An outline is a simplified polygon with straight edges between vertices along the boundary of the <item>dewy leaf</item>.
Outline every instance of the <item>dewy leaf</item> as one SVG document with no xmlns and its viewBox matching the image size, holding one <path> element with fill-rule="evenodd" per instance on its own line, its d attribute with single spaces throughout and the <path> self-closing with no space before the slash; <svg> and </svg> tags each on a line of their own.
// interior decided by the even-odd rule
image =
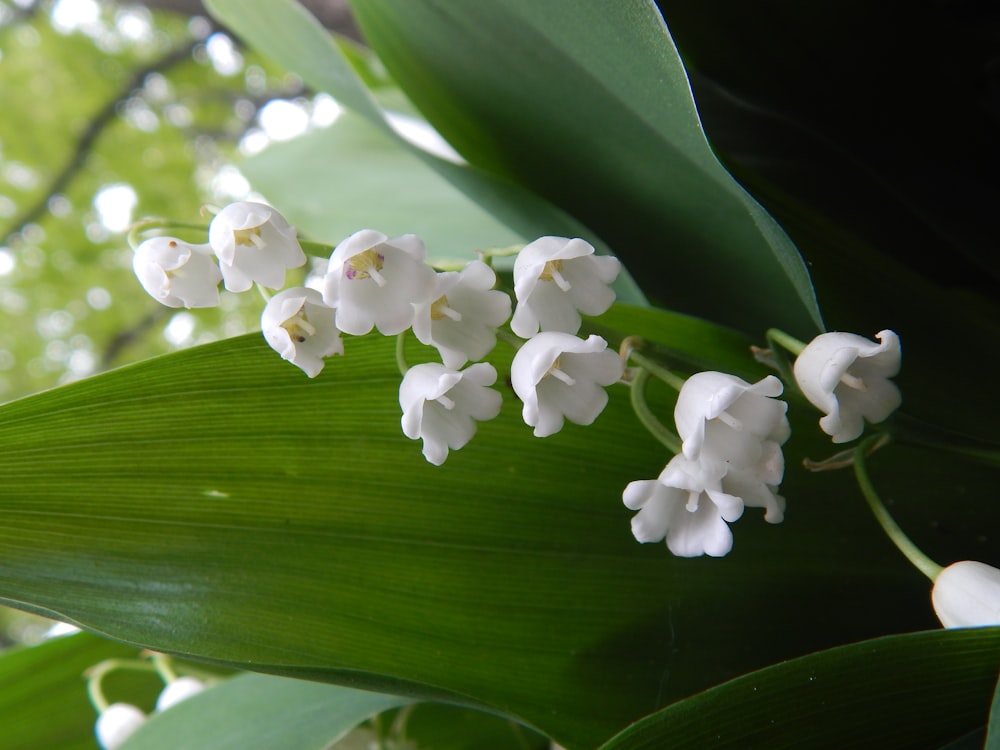
<svg viewBox="0 0 1000 750">
<path fill-rule="evenodd" d="M 298 75 L 312 88 L 330 93 L 343 105 L 363 117 L 373 126 L 424 161 L 426 165 L 445 178 L 527 241 L 546 234 L 584 237 L 605 253 L 608 248 L 585 224 L 508 180 L 499 179 L 475 167 L 443 159 L 415 145 L 398 133 L 389 122 L 385 113 L 330 36 L 306 10 L 292 0 L 206 0 L 206 6 L 213 15 L 248 44 Z M 616 287 L 620 297 L 639 304 L 645 299 L 633 280 L 623 273 Z M 328 165 L 331 169 L 330 180 L 336 179 L 335 165 Z M 287 210 L 278 195 L 273 198 L 283 210 Z M 325 239 L 335 243 L 339 238 Z"/>
<path fill-rule="evenodd" d="M 600 750 L 735 748 L 809 748 L 813 750 L 838 750 L 847 747 L 863 750 L 932 750 L 983 725 L 1000 665 L 1000 628 L 928 632 L 892 636 L 817 653 L 749 674 L 669 706 L 628 728 Z"/>
<path fill-rule="evenodd" d="M 444 698 L 514 717 L 572 748 L 591 748 L 660 706 L 755 668 L 849 641 L 935 625 L 926 584 L 882 537 L 848 476 L 806 474 L 790 454 L 782 491 L 789 499 L 785 523 L 774 527 L 749 513 L 741 520 L 731 556 L 720 560 L 676 560 L 660 545 L 638 545 L 620 496 L 629 480 L 656 476 L 669 456 L 639 427 L 623 385 L 611 386 L 609 405 L 591 427 L 568 426 L 550 438 L 534 439 L 505 380 L 512 356 L 501 349 L 491 361 L 501 373 L 502 412 L 441 467 L 430 466 L 401 431 L 393 340 L 377 336 L 352 338 L 314 381 L 279 358 L 258 335 L 247 335 L 140 363 L 0 406 L 0 599 L 21 608 L 53 613 L 125 642 L 227 665 L 430 699 Z M 957 469 L 935 453 L 933 474 L 913 470 L 929 463 L 928 452 L 892 445 L 871 468 L 875 482 L 895 461 L 905 468 L 888 487 L 917 518 L 950 490 Z M 615 319 L 628 332 L 631 320 L 675 349 L 697 351 L 707 324 L 649 309 L 630 317 L 626 308 Z M 825 435 L 810 441 L 813 412 L 796 411 L 797 449 L 823 456 Z M 971 498 L 990 485 L 970 467 L 960 467 Z M 979 504 L 976 529 L 999 522 L 1000 506 Z M 972 546 L 977 530 L 953 529 L 945 545 Z M 669 400 L 651 388 L 652 408 L 669 414 Z M 931 555 L 941 551 L 941 539 L 918 539 Z M 406 357 L 414 364 L 428 352 L 411 345 Z M 967 497 L 953 497 L 950 507 L 963 514 Z"/>
<path fill-rule="evenodd" d="M 244 674 L 215 685 L 159 714 L 154 715 L 122 745 L 121 750 L 271 750 L 325 750 L 356 726 L 373 715 L 408 703 L 408 699 L 331 685 L 257 674 Z"/>
<path fill-rule="evenodd" d="M 503 0 L 459 4 L 438 0 L 364 0 L 352 4 L 363 33 L 400 85 L 430 121 L 467 160 L 529 188 L 590 226 L 622 260 L 649 296 L 673 307 L 750 331 L 778 324 L 807 337 L 822 323 L 804 262 L 785 233 L 757 202 L 739 186 L 717 160 L 704 136 L 683 66 L 656 6 L 647 0 L 629 0 L 613 3 L 580 3 L 573 0 Z"/>
</svg>

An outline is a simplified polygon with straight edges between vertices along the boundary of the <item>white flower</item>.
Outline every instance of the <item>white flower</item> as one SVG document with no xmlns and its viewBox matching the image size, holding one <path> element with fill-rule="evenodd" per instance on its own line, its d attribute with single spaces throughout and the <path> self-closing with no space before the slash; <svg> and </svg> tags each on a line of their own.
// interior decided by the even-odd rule
<svg viewBox="0 0 1000 750">
<path fill-rule="evenodd" d="M 608 350 L 606 340 L 594 334 L 584 341 L 573 334 L 558 332 L 546 332 L 538 334 L 526 342 L 517 352 L 511 366 L 512 387 L 523 402 L 522 418 L 534 431 L 535 437 L 545 437 L 560 431 L 565 419 L 580 425 L 590 425 L 605 407 L 608 397 L 603 388 L 617 382 L 623 374 L 623 364 L 616 352 Z"/>
<path fill-rule="evenodd" d="M 154 237 L 141 242 L 133 256 L 133 269 L 142 286 L 154 299 L 167 306 L 193 308 L 218 306 L 220 300 L 218 286 L 222 277 L 219 269 L 211 256 L 207 245 L 194 245 L 172 237 Z"/>
<path fill-rule="evenodd" d="M 877 333 L 878 344 L 855 334 L 839 332 L 821 334 L 812 340 L 797 357 L 794 366 L 795 379 L 806 398 L 826 415 L 818 421 L 823 431 L 832 436 L 834 443 L 848 442 L 860 436 L 864 429 L 864 418 L 873 423 L 884 421 L 902 402 L 898 387 L 888 379 L 896 375 L 900 370 L 901 350 L 898 337 L 891 329 Z"/>
<path fill-rule="evenodd" d="M 455 369 L 462 367 L 467 361 L 483 359 L 496 345 L 496 329 L 509 319 L 511 312 L 511 302 L 508 294 L 493 289 L 497 274 L 483 261 L 472 261 L 460 272 L 437 273 L 433 292 L 428 300 L 416 305 L 412 331 L 421 343 L 436 346 L 445 365 Z"/>
<path fill-rule="evenodd" d="M 768 376 L 753 385 L 731 374 L 709 371 L 696 374 L 687 379 L 678 396 L 674 414 L 676 427 L 683 444 L 683 453 L 688 459 L 701 461 L 707 471 L 720 478 L 733 469 L 745 470 L 765 485 L 777 486 L 783 477 L 784 463 L 780 447 L 789 437 L 790 429 L 786 414 L 788 404 L 775 398 L 782 393 L 783 385 L 775 376 Z M 774 503 L 766 505 L 772 515 L 779 512 Z"/>
<path fill-rule="evenodd" d="M 243 201 L 227 205 L 213 218 L 209 228 L 209 243 L 219 259 L 222 275 L 226 289 L 235 292 L 247 291 L 255 282 L 269 288 L 280 288 L 284 283 L 286 269 L 299 267 L 307 261 L 297 239 L 295 231 L 280 213 L 265 204 Z"/>
<path fill-rule="evenodd" d="M 334 324 L 334 311 L 324 304 L 319 291 L 302 287 L 293 287 L 275 294 L 267 303 L 261 317 L 261 330 L 268 344 L 286 360 L 299 367 L 310 377 L 316 377 L 324 367 L 324 357 L 343 354 L 343 344 L 339 331 Z"/>
<path fill-rule="evenodd" d="M 164 687 L 157 699 L 156 710 L 162 712 L 204 690 L 206 686 L 201 680 L 188 676 L 182 676 L 172 681 Z"/>
<path fill-rule="evenodd" d="M 489 363 L 477 363 L 460 372 L 436 363 L 427 363 L 414 366 L 407 371 L 400 386 L 399 401 L 403 411 L 401 423 L 404 434 L 410 439 L 423 439 L 423 455 L 432 464 L 441 465 L 448 456 L 449 448 L 456 450 L 467 444 L 476 432 L 475 420 L 482 421 L 492 419 L 498 415 L 502 400 L 500 393 L 490 388 L 497 379 L 497 371 Z"/>
<path fill-rule="evenodd" d="M 123 744 L 146 720 L 145 714 L 134 705 L 123 703 L 114 703 L 100 714 L 95 725 L 95 734 L 100 745 L 105 750 L 115 750 Z"/>
<path fill-rule="evenodd" d="M 414 317 L 414 305 L 425 303 L 433 293 L 435 272 L 423 262 L 426 252 L 422 241 L 412 233 L 391 239 L 375 230 L 362 230 L 342 241 L 332 253 L 323 285 L 323 297 L 327 305 L 336 309 L 336 325 L 342 332 L 362 336 L 375 327 L 384 335 L 395 335 L 411 327 Z"/>
<path fill-rule="evenodd" d="M 943 626 L 947 628 L 1000 625 L 1000 569 L 977 561 L 961 561 L 945 567 L 935 578 L 931 596 L 934 609 Z"/>
<path fill-rule="evenodd" d="M 594 247 L 582 239 L 547 236 L 538 239 L 524 247 L 517 256 L 514 268 L 515 295 L 518 303 L 511 322 L 511 329 L 519 336 L 527 339 L 540 331 L 559 331 L 576 334 L 581 324 L 580 313 L 598 315 L 606 311 L 614 301 L 615 293 L 609 286 L 620 271 L 621 263 L 615 257 L 594 255 Z"/>
<path fill-rule="evenodd" d="M 665 538 L 669 550 L 676 556 L 693 557 L 705 554 L 716 557 L 724 556 L 731 550 L 733 541 L 732 534 L 727 522 L 737 521 L 743 513 L 744 503 L 739 496 L 726 492 L 722 481 L 707 474 L 701 464 L 680 454 L 669 461 L 657 480 L 640 480 L 631 482 L 623 492 L 623 502 L 628 508 L 639 511 L 631 521 L 633 534 L 640 543 L 658 542 Z"/>
</svg>

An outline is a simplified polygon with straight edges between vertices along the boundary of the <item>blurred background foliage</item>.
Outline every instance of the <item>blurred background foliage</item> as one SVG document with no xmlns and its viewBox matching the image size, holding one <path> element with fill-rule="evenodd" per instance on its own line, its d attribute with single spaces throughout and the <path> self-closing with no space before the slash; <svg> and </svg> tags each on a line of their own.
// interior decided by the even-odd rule
<svg viewBox="0 0 1000 750">
<path fill-rule="evenodd" d="M 102 0 L 64 0 L 42 2 L 0 2 L 0 253 L 0 401 L 6 401 L 150 356 L 256 329 L 260 306 L 252 296 L 224 295 L 222 308 L 190 311 L 166 309 L 150 299 L 135 281 L 124 230 L 131 222 L 149 215 L 196 222 L 203 204 L 219 205 L 253 195 L 235 163 L 243 156 L 263 150 L 268 144 L 329 125 L 340 110 L 329 96 L 309 94 L 299 80 L 240 47 L 192 3 L 125 3 Z M 0 610 L 0 645 L 36 641 L 47 628 L 26 615 Z M 327 16 L 332 23 L 343 23 L 342 13 Z"/>
</svg>

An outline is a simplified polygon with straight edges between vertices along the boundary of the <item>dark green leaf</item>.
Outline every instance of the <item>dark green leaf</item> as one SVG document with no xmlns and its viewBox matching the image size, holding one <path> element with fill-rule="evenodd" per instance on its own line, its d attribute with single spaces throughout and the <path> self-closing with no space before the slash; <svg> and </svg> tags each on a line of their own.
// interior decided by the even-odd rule
<svg viewBox="0 0 1000 750">
<path fill-rule="evenodd" d="M 1000 664 L 1000 629 L 919 633 L 883 638 L 811 655 L 746 675 L 666 708 L 636 724 L 603 746 L 602 750 L 741 748 L 809 748 L 813 750 L 852 748 L 878 750 L 934 750 L 953 737 L 982 725 Z"/>
</svg>

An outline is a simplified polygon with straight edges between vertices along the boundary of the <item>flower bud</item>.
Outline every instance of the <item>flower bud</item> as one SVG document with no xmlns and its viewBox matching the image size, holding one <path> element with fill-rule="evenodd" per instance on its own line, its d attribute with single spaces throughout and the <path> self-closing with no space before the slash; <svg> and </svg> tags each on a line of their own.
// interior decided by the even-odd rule
<svg viewBox="0 0 1000 750">
<path fill-rule="evenodd" d="M 1000 625 L 1000 569 L 977 561 L 961 561 L 944 568 L 935 579 L 931 595 L 933 607 L 943 626 L 947 628 Z"/>
<path fill-rule="evenodd" d="M 105 750 L 115 750 L 123 744 L 146 720 L 146 716 L 140 709 L 133 705 L 124 703 L 114 703 L 101 713 L 97 720 L 95 727 L 95 734 L 99 744 Z"/>
</svg>

